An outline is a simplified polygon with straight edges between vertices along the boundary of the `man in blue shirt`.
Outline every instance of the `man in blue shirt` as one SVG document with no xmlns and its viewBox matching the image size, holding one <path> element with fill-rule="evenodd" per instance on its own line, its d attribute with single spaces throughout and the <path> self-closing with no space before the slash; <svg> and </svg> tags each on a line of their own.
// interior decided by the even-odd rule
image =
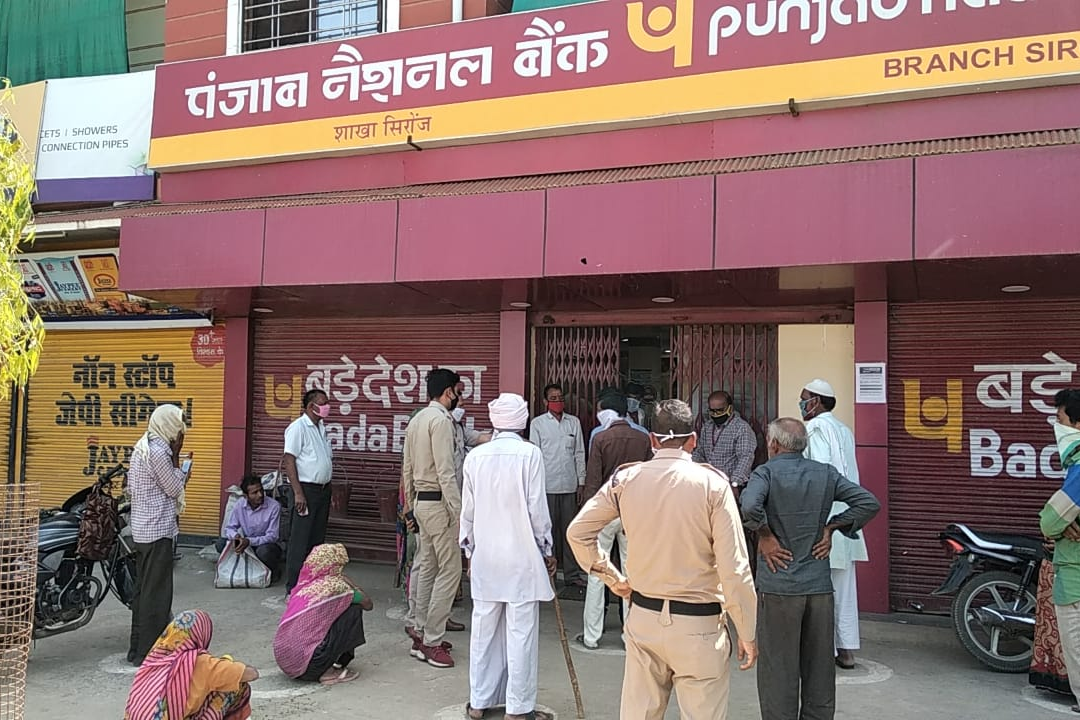
<svg viewBox="0 0 1080 720">
<path fill-rule="evenodd" d="M 259 560 L 271 570 L 271 582 L 276 581 L 280 574 L 283 553 L 279 541 L 279 533 L 281 505 L 275 500 L 267 501 L 260 478 L 256 476 L 248 476 L 243 479 L 240 486 L 245 497 L 235 504 L 225 529 L 225 538 L 218 543 L 219 552 L 223 550 L 226 544 L 232 544 L 234 551 L 240 554 L 251 548 Z"/>
</svg>

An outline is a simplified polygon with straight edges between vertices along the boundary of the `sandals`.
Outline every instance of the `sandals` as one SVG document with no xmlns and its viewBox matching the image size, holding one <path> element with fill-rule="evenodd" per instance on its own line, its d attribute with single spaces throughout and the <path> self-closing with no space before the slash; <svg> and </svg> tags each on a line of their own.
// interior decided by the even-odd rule
<svg viewBox="0 0 1080 720">
<path fill-rule="evenodd" d="M 319 679 L 320 684 L 327 687 L 339 684 L 350 682 L 355 680 L 359 677 L 359 673 L 352 671 L 347 668 L 341 668 L 341 671 L 339 675 L 328 680 Z"/>
<path fill-rule="evenodd" d="M 465 716 L 466 720 L 479 720 L 486 717 L 489 709 L 480 710 L 472 707 L 470 703 L 466 703 L 465 710 Z M 554 716 L 546 712 L 534 709 L 533 711 L 525 715 L 526 720 L 554 720 Z M 480 716 L 474 716 L 472 712 L 479 712 Z"/>
</svg>

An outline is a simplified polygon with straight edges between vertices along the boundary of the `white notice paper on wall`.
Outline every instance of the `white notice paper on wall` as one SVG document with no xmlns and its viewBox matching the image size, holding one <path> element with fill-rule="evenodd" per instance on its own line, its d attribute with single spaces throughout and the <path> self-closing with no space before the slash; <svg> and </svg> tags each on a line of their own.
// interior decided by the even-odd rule
<svg viewBox="0 0 1080 720">
<path fill-rule="evenodd" d="M 856 404 L 886 404 L 886 363 L 856 363 L 855 372 Z"/>
</svg>

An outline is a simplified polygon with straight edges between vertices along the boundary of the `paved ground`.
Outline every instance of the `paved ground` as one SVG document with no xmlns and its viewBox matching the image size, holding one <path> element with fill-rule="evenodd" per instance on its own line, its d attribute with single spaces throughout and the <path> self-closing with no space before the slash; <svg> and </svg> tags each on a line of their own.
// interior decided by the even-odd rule
<svg viewBox="0 0 1080 720">
<path fill-rule="evenodd" d="M 362 673 L 359 681 L 330 689 L 291 682 L 275 668 L 270 641 L 283 607 L 282 590 L 250 591 L 215 591 L 212 587 L 212 565 L 189 551 L 177 570 L 176 610 L 198 607 L 211 613 L 216 625 L 213 649 L 253 664 L 264 672 L 254 689 L 254 719 L 263 720 L 294 718 L 403 718 L 410 720 L 461 718 L 461 705 L 467 697 L 467 633 L 452 634 L 459 666 L 451 670 L 436 670 L 409 658 L 400 620 L 404 608 L 400 593 L 392 588 L 392 571 L 385 567 L 353 565 L 348 572 L 373 596 L 377 608 L 367 616 L 367 645 L 360 649 L 355 667 Z M 1072 716 L 1063 703 L 1028 691 L 1025 675 L 998 675 L 983 669 L 964 652 L 947 627 L 917 626 L 894 621 L 864 622 L 863 665 L 839 678 L 837 718 L 884 720 L 920 718 L 1047 719 Z M 120 719 L 134 670 L 124 664 L 130 613 L 111 597 L 88 626 L 72 633 L 37 642 L 29 668 L 27 720 L 82 717 Z M 589 720 L 616 720 L 623 662 L 614 629 L 607 636 L 611 649 L 573 651 Z M 574 703 L 558 638 L 553 608 L 543 609 L 540 704 L 554 709 L 561 720 L 575 718 Z M 735 672 L 730 718 L 758 718 L 754 674 Z M 581 629 L 581 603 L 563 602 L 571 639 Z M 458 608 L 454 617 L 468 622 L 467 608 Z M 679 717 L 673 704 L 666 718 Z"/>
</svg>

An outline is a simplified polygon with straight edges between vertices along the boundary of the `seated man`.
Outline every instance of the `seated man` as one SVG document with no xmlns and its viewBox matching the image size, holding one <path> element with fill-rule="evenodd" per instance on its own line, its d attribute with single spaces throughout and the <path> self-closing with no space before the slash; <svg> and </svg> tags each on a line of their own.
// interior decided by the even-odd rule
<svg viewBox="0 0 1080 720">
<path fill-rule="evenodd" d="M 253 549 L 256 555 L 271 571 L 271 582 L 276 582 L 280 575 L 283 554 L 279 541 L 279 529 L 281 506 L 277 501 L 266 499 L 260 478 L 256 476 L 248 476 L 243 479 L 240 486 L 245 498 L 235 503 L 233 510 L 225 528 L 225 538 L 219 541 L 217 545 L 219 552 L 224 550 L 226 543 L 232 543 L 236 552 L 241 553 L 249 548 Z"/>
</svg>

